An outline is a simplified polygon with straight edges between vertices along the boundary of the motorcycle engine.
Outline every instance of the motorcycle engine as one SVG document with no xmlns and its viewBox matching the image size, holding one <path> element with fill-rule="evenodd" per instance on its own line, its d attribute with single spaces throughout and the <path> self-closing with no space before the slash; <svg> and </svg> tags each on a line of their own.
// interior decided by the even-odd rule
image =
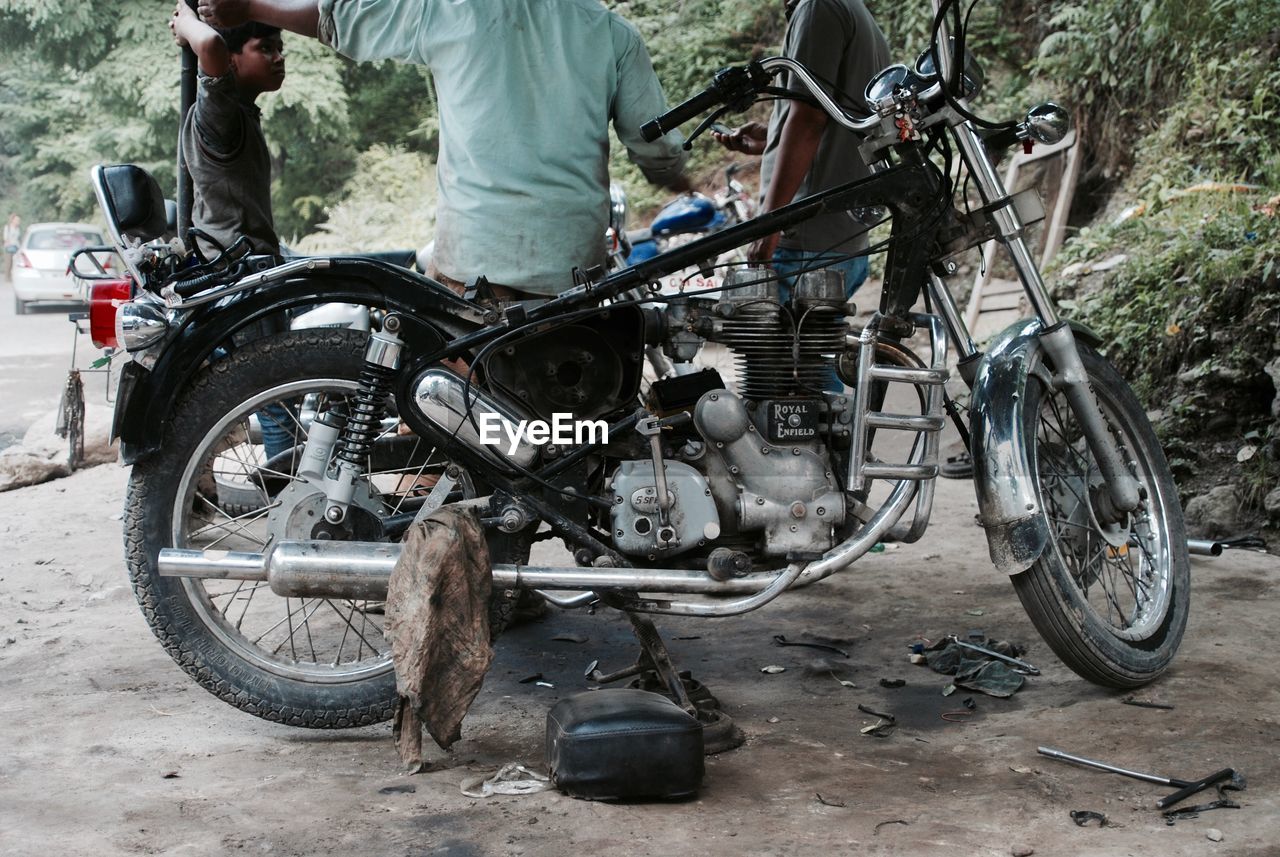
<svg viewBox="0 0 1280 857">
<path fill-rule="evenodd" d="M 720 518 L 711 490 L 702 474 L 689 465 L 675 461 L 664 462 L 669 507 L 664 517 L 659 507 L 654 467 L 651 461 L 623 461 L 613 475 L 612 484 L 614 499 L 611 515 L 615 547 L 623 553 L 647 556 L 651 559 L 678 555 L 717 539 L 720 534 Z"/>
<path fill-rule="evenodd" d="M 828 384 L 835 357 L 844 351 L 846 330 L 843 276 L 832 270 L 819 270 L 800 275 L 791 304 L 780 304 L 778 283 L 762 269 L 733 270 L 726 276 L 724 297 L 715 305 L 715 319 L 710 323 L 707 338 L 725 345 L 735 352 L 738 388 L 745 400 L 764 401 L 807 394 L 815 398 Z"/>
<path fill-rule="evenodd" d="M 825 551 L 833 544 L 833 528 L 844 522 L 845 500 L 824 447 L 818 440 L 774 440 L 760 435 L 743 400 L 726 390 L 705 393 L 694 410 L 694 424 L 705 442 L 688 450 L 706 477 L 723 519 L 735 522 L 734 530 L 744 535 L 759 534 L 758 552 L 768 558 Z"/>
<path fill-rule="evenodd" d="M 830 456 L 830 446 L 847 445 L 850 435 L 850 400 L 842 393 L 830 392 L 836 358 L 845 351 L 846 307 L 842 275 L 833 271 L 808 272 L 800 277 L 791 303 L 780 303 L 778 284 L 764 270 L 735 270 L 726 277 L 724 296 L 707 310 L 675 306 L 670 350 L 690 356 L 687 339 L 694 335 L 726 345 L 735 355 L 739 396 L 725 389 L 704 390 L 691 410 L 698 438 L 688 440 L 676 455 L 704 476 L 714 498 L 725 537 L 752 537 L 759 555 L 775 558 L 826 551 L 833 543 L 833 531 L 845 518 L 845 499 Z"/>
</svg>

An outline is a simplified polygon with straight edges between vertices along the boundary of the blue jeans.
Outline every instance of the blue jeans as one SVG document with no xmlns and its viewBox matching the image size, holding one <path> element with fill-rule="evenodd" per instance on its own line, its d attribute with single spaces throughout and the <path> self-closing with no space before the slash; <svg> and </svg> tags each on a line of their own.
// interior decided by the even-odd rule
<svg viewBox="0 0 1280 857">
<path fill-rule="evenodd" d="M 297 422 L 290 410 L 283 403 L 273 402 L 264 406 L 257 414 L 261 428 L 265 456 L 268 461 L 280 453 L 293 448 L 296 442 L 295 429 Z"/>
<path fill-rule="evenodd" d="M 845 298 L 850 298 L 861 284 L 867 279 L 869 271 L 868 259 L 864 256 L 849 258 L 840 253 L 813 253 L 796 249 L 778 247 L 772 258 L 772 266 L 780 278 L 781 301 L 788 302 L 797 276 L 797 272 L 815 268 L 817 266 L 841 272 L 845 280 Z M 828 258 L 833 261 L 825 266 L 821 263 Z"/>
<path fill-rule="evenodd" d="M 868 259 L 864 256 L 850 258 L 838 253 L 814 253 L 788 248 L 778 247 L 772 258 L 772 266 L 779 276 L 780 296 L 783 303 L 788 302 L 799 272 L 821 267 L 841 272 L 844 277 L 846 299 L 850 298 L 861 284 L 867 279 L 869 271 Z M 831 392 L 842 392 L 844 387 L 832 366 L 822 389 Z M 826 259 L 838 260 L 826 265 L 820 264 Z"/>
</svg>

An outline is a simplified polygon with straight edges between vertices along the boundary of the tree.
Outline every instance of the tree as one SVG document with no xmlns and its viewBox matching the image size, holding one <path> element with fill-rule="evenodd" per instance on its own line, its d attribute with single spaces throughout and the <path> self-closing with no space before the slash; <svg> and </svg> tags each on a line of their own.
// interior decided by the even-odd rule
<svg viewBox="0 0 1280 857">
<path fill-rule="evenodd" d="M 135 163 L 151 171 L 167 195 L 176 195 L 176 153 L 178 128 L 179 52 L 167 29 L 168 7 L 146 0 L 102 0 L 91 5 L 71 0 L 0 0 L 0 43 L 25 46 L 0 63 L 0 100 L 6 120 L 0 128 L 0 173 L 6 180 L 2 204 L 41 219 L 82 219 L 93 216 L 94 203 L 86 176 L 93 163 Z M 343 61 L 313 40 L 286 36 L 289 77 L 282 92 L 262 97 L 264 124 L 275 166 L 274 205 L 281 235 L 302 234 L 314 226 L 328 197 L 336 196 L 351 173 L 355 151 L 350 138 L 347 91 L 342 80 Z"/>
</svg>

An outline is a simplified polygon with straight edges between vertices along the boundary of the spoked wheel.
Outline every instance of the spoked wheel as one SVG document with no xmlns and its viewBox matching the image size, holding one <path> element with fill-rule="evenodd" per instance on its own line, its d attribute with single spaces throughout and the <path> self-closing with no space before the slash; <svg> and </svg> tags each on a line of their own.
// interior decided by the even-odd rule
<svg viewBox="0 0 1280 857">
<path fill-rule="evenodd" d="M 1047 518 L 1050 540 L 1043 555 L 1030 569 L 1013 577 L 1016 591 L 1037 629 L 1065 664 L 1086 679 L 1105 686 L 1133 689 L 1154 680 L 1168 667 L 1181 641 L 1189 611 L 1189 568 L 1182 512 L 1168 465 L 1144 411 L 1122 376 L 1102 357 L 1087 346 L 1078 345 L 1089 381 L 1123 460 L 1139 484 L 1142 501 L 1137 509 L 1123 514 L 1112 507 L 1102 476 L 1063 393 L 1028 383 L 1024 439 L 1035 470 L 1041 509 Z"/>
<path fill-rule="evenodd" d="M 325 538 L 379 541 L 387 537 L 385 523 L 413 505 L 447 463 L 415 437 L 397 439 L 399 467 L 384 461 L 358 484 L 346 522 L 337 528 L 324 522 L 324 494 L 297 477 L 297 464 L 310 420 L 332 411 L 346 411 L 362 367 L 366 333 L 321 329 L 292 332 L 252 342 L 209 366 L 177 403 L 161 451 L 133 468 L 126 508 L 126 549 L 133 586 L 149 623 L 174 659 L 204 687 L 234 706 L 267 719 L 308 727 L 352 727 L 390 718 L 396 693 L 389 643 L 384 639 L 382 603 L 336 599 L 279 597 L 263 582 L 160 577 L 155 568 L 162 547 L 259 552 L 281 540 Z M 382 437 L 374 448 L 386 447 L 393 438 Z M 395 436 L 394 420 L 383 434 Z"/>
</svg>

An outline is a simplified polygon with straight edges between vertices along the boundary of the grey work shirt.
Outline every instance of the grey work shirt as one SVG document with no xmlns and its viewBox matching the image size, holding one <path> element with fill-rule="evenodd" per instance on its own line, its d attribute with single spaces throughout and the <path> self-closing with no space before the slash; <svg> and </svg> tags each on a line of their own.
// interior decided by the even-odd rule
<svg viewBox="0 0 1280 857">
<path fill-rule="evenodd" d="M 867 110 L 863 96 L 868 80 L 891 63 L 886 38 L 861 0 L 800 0 L 788 22 L 784 43 L 784 54 L 806 66 L 822 81 L 830 81 L 840 91 L 852 97 L 859 110 Z M 829 120 L 810 169 L 796 193 L 795 200 L 870 175 L 858 151 L 860 137 Z M 865 226 L 843 211 L 807 220 L 784 232 L 778 246 L 815 253 L 825 251 L 852 252 L 866 248 Z M 791 101 L 782 98 L 774 103 L 761 170 L 761 188 L 767 188 L 774 168 L 781 132 L 790 110 Z M 788 73 L 781 85 L 807 95 L 808 90 Z M 847 100 L 836 97 L 836 102 L 849 107 Z"/>
<path fill-rule="evenodd" d="M 549 296 L 572 287 L 571 268 L 603 264 L 609 207 L 608 181 L 609 122 L 634 162 L 654 183 L 667 183 L 679 175 L 686 158 L 678 132 L 648 144 L 640 138 L 639 126 L 664 112 L 667 104 L 644 45 L 635 28 L 595 0 L 319 0 L 321 40 L 346 56 L 361 61 L 391 58 L 428 66 L 436 83 L 440 121 L 437 221 L 433 262 L 443 275 L 463 282 L 483 273 L 491 282 Z"/>
<path fill-rule="evenodd" d="M 271 174 L 270 157 L 262 129 L 260 109 L 239 93 L 232 71 L 216 79 L 200 72 L 196 101 L 185 120 L 181 135 L 182 154 L 193 181 L 192 224 L 207 232 L 227 248 L 241 235 L 246 236 L 254 253 L 279 254 L 279 240 L 274 228 L 270 195 Z M 207 253 L 214 249 L 202 242 L 201 246 Z"/>
</svg>

